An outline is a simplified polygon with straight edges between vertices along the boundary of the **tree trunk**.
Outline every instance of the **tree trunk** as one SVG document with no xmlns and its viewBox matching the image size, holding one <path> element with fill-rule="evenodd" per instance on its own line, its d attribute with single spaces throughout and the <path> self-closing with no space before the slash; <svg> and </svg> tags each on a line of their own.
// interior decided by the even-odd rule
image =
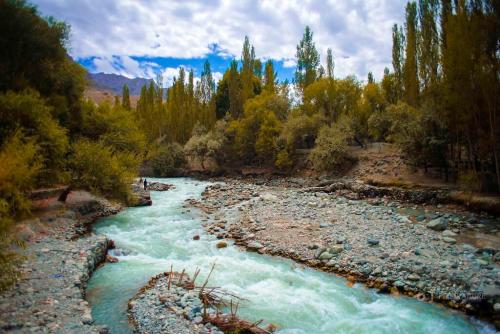
<svg viewBox="0 0 500 334">
<path fill-rule="evenodd" d="M 64 190 L 58 198 L 58 201 L 63 202 L 65 202 L 67 198 L 67 197 L 72 190 L 73 187 L 70 185 Z"/>
</svg>

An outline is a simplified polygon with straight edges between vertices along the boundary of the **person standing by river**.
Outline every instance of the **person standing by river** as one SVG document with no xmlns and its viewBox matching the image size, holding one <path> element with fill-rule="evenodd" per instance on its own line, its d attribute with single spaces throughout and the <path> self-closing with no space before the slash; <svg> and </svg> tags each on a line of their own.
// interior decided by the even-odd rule
<svg viewBox="0 0 500 334">
<path fill-rule="evenodd" d="M 147 179 L 144 179 L 143 186 L 144 184 L 144 190 L 147 190 L 147 186 L 148 182 L 147 184 Z"/>
</svg>

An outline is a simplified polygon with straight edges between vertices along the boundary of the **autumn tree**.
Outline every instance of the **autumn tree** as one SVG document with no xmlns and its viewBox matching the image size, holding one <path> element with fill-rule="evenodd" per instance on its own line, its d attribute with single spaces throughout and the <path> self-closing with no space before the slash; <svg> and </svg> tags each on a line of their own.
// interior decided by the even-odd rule
<svg viewBox="0 0 500 334">
<path fill-rule="evenodd" d="M 404 69 L 404 85 L 405 99 L 411 106 L 416 106 L 418 102 L 419 88 L 418 74 L 417 51 L 417 6 L 415 2 L 409 2 L 406 7 L 406 21 L 405 25 L 406 33 L 406 41 Z"/>
</svg>

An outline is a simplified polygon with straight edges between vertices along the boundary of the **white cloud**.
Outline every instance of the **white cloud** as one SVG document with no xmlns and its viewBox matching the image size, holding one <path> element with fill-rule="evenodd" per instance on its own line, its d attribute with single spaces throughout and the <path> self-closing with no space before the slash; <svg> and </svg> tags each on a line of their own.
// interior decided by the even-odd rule
<svg viewBox="0 0 500 334">
<path fill-rule="evenodd" d="M 296 60 L 294 59 L 285 59 L 283 63 L 283 67 L 288 68 L 294 68 L 297 64 Z"/>
<path fill-rule="evenodd" d="M 104 56 L 93 58 L 93 64 L 95 68 L 96 72 L 113 73 L 119 74 L 130 78 L 141 77 L 151 79 L 156 78 L 156 74 L 160 71 L 160 66 L 153 62 L 139 62 L 128 56 L 112 56 L 110 57 Z"/>
<path fill-rule="evenodd" d="M 389 66 L 391 57 L 391 27 L 393 23 L 402 22 L 405 0 L 315 0 L 305 1 L 289 0 L 234 1 L 224 0 L 146 0 L 142 1 L 130 0 L 111 1 L 91 0 L 85 1 L 55 0 L 34 0 L 44 15 L 52 15 L 71 24 L 72 28 L 72 47 L 71 54 L 75 57 L 97 56 L 109 61 L 113 55 L 125 56 L 172 57 L 185 58 L 202 57 L 213 51 L 213 44 L 218 45 L 221 54 L 239 57 L 244 36 L 248 35 L 256 48 L 257 56 L 285 61 L 286 66 L 290 66 L 305 25 L 311 25 L 317 46 L 322 56 L 326 55 L 326 49 L 331 47 L 337 60 L 336 73 L 340 76 L 355 73 L 363 78 L 370 69 L 379 77 L 384 66 Z M 123 64 L 129 73 L 138 70 L 133 63 L 128 63 L 129 59 L 123 58 Z M 110 69 L 103 63 L 102 68 Z"/>
</svg>

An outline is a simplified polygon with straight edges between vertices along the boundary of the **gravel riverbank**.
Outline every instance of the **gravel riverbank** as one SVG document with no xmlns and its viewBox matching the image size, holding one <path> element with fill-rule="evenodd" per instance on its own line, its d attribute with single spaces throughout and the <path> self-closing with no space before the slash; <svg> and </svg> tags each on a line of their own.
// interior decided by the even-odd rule
<svg viewBox="0 0 500 334">
<path fill-rule="evenodd" d="M 40 203 L 34 219 L 20 223 L 20 235 L 27 243 L 26 249 L 20 251 L 27 257 L 21 268 L 22 278 L 14 287 L 0 295 L 0 333 L 107 333 L 106 327 L 93 325 L 90 307 L 84 297 L 87 282 L 94 269 L 105 260 L 110 241 L 105 237 L 86 233 L 88 225 L 97 218 L 118 212 L 120 207 L 100 198 L 95 197 L 86 192 L 76 191 L 70 194 L 65 204 L 57 202 L 56 198 L 43 199 L 44 203 Z"/>
<path fill-rule="evenodd" d="M 177 272 L 169 287 L 168 273 L 162 273 L 152 278 L 146 286 L 141 289 L 129 303 L 129 318 L 134 326 L 137 333 L 164 334 L 224 334 L 211 324 L 202 324 L 202 303 L 197 294 L 194 290 L 188 290 L 182 287 L 179 280 L 181 275 Z M 190 280 L 187 275 L 183 275 L 182 283 L 186 283 Z"/>
<path fill-rule="evenodd" d="M 401 293 L 424 300 L 434 301 L 484 318 L 500 326 L 500 265 L 498 219 L 484 214 L 474 214 L 456 207 L 425 205 L 403 205 L 384 198 L 374 198 L 367 200 L 353 200 L 346 198 L 347 193 L 313 191 L 300 181 L 280 180 L 254 182 L 226 179 L 224 184 L 218 184 L 210 187 L 204 192 L 202 200 L 194 204 L 206 213 L 205 228 L 220 239 L 231 238 L 251 251 L 290 258 L 314 268 L 339 274 L 351 281 L 362 282 L 383 292 Z"/>
</svg>

